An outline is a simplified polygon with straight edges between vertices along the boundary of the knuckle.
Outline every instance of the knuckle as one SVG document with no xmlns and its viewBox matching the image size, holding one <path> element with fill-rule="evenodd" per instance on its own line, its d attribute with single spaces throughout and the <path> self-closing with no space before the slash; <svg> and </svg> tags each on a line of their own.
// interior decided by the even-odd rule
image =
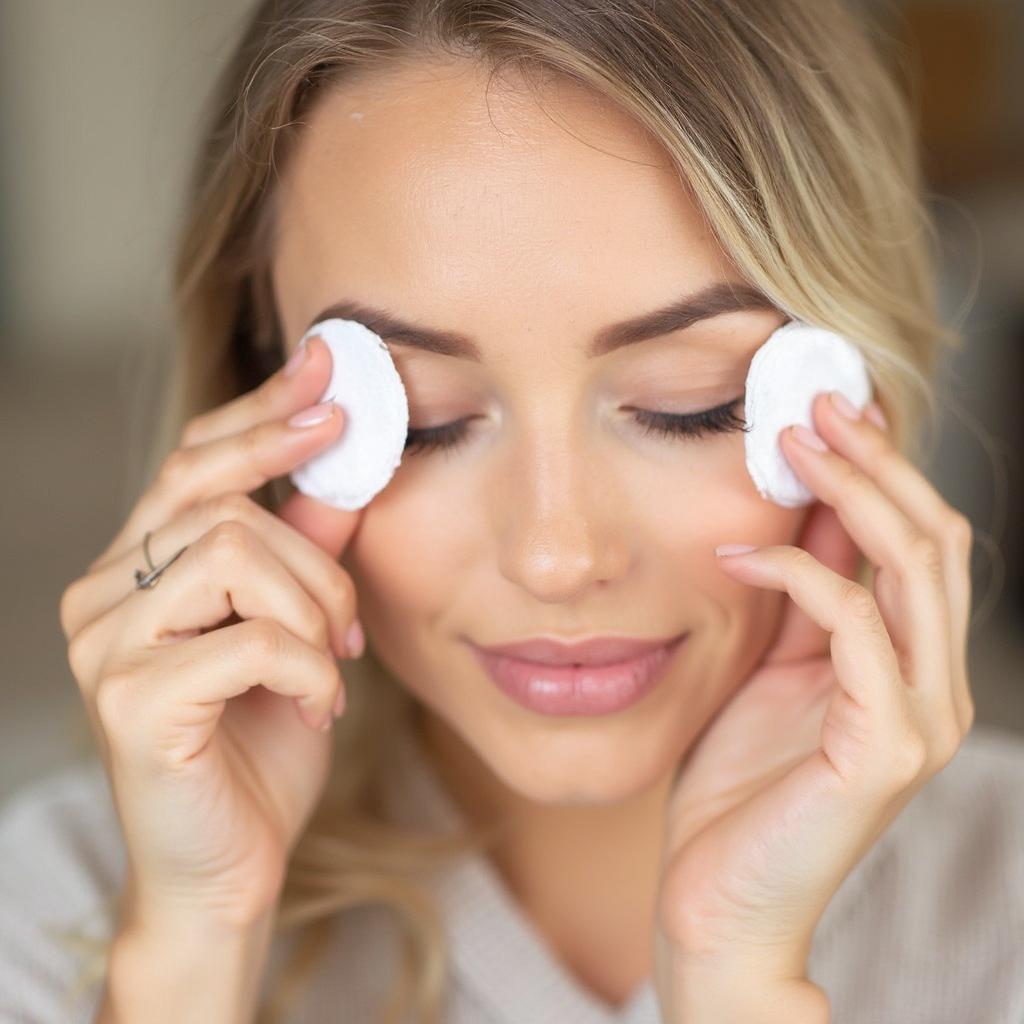
<svg viewBox="0 0 1024 1024">
<path fill-rule="evenodd" d="M 338 571 L 331 574 L 329 581 L 332 607 L 339 608 L 346 613 L 355 613 L 356 607 L 356 594 L 354 582 L 349 574 L 338 566 Z"/>
<path fill-rule="evenodd" d="M 790 579 L 803 576 L 812 571 L 817 560 L 809 552 L 802 548 L 794 546 L 787 551 L 787 557 L 783 560 L 784 572 Z"/>
<path fill-rule="evenodd" d="M 66 658 L 73 677 L 84 694 L 93 688 L 93 677 L 97 672 L 98 660 L 96 654 L 101 620 L 97 619 L 87 624 L 71 637 L 66 647 Z"/>
<path fill-rule="evenodd" d="M 309 620 L 311 632 L 311 641 L 314 647 L 326 649 L 330 644 L 330 625 L 326 614 L 318 604 L 312 601 L 311 618 Z"/>
<path fill-rule="evenodd" d="M 160 485 L 168 489 L 176 489 L 192 470 L 194 457 L 190 454 L 189 450 L 179 447 L 171 451 L 164 459 L 158 472 L 158 481 Z"/>
<path fill-rule="evenodd" d="M 790 559 L 795 568 L 799 570 L 803 570 L 811 567 L 817 561 L 812 554 L 803 548 L 794 546 L 790 550 Z"/>
<path fill-rule="evenodd" d="M 923 737 L 917 732 L 907 733 L 895 746 L 894 753 L 894 770 L 901 783 L 908 783 L 917 778 L 926 764 L 928 753 L 927 745 Z"/>
<path fill-rule="evenodd" d="M 974 537 L 973 527 L 969 519 L 958 511 L 954 510 L 947 516 L 945 530 L 946 535 L 953 542 L 959 551 L 970 551 L 973 545 Z"/>
<path fill-rule="evenodd" d="M 133 676 L 126 672 L 116 672 L 104 676 L 100 681 L 93 699 L 97 716 L 106 733 L 117 733 L 122 722 L 131 720 L 132 714 L 130 706 L 133 702 L 134 695 L 138 690 L 138 685 Z"/>
<path fill-rule="evenodd" d="M 878 617 L 878 609 L 874 596 L 869 589 L 862 584 L 854 580 L 845 580 L 842 585 L 840 597 L 849 614 L 858 619 L 873 621 Z"/>
<path fill-rule="evenodd" d="M 324 677 L 323 682 L 325 691 L 329 694 L 335 693 L 339 685 L 344 686 L 344 681 L 339 667 L 335 659 L 321 653 L 320 658 L 324 668 Z"/>
<path fill-rule="evenodd" d="M 89 630 L 88 626 L 72 637 L 68 643 L 66 654 L 68 663 L 73 676 L 80 687 L 84 686 L 88 676 L 88 664 L 89 660 L 88 653 L 91 649 L 91 637 L 87 636 Z"/>
<path fill-rule="evenodd" d="M 265 661 L 272 661 L 280 657 L 287 645 L 284 627 L 274 619 L 266 618 L 254 618 L 230 628 L 234 630 L 239 655 L 243 660 L 260 662 Z"/>
<path fill-rule="evenodd" d="M 186 421 L 180 437 L 180 442 L 182 446 L 188 447 L 197 443 L 205 436 L 208 422 L 208 418 L 206 413 L 201 413 L 193 416 Z"/>
<path fill-rule="evenodd" d="M 910 541 L 908 547 L 908 555 L 910 563 L 915 567 L 925 572 L 930 580 L 938 580 L 942 578 L 943 572 L 943 555 L 940 547 L 928 534 L 918 533 Z"/>
<path fill-rule="evenodd" d="M 255 536 L 251 528 L 246 524 L 237 520 L 230 519 L 217 522 L 204 536 L 203 541 L 206 556 L 213 562 L 220 565 L 230 564 L 250 556 L 255 546 Z"/>
<path fill-rule="evenodd" d="M 59 619 L 61 628 L 66 640 L 70 638 L 73 631 L 73 624 L 76 618 L 75 611 L 81 591 L 84 577 L 80 577 L 72 581 L 62 592 L 59 603 Z"/>
<path fill-rule="evenodd" d="M 239 443 L 244 457 L 251 462 L 256 460 L 261 454 L 265 435 L 265 431 L 262 424 L 244 430 L 239 437 Z"/>
</svg>

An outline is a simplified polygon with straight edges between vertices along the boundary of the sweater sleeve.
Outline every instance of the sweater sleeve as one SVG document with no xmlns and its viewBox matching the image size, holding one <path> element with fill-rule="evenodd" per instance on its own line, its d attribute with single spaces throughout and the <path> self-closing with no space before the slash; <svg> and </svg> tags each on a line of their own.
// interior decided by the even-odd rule
<svg viewBox="0 0 1024 1024">
<path fill-rule="evenodd" d="M 0 806 L 0 1020 L 7 1024 L 92 1024 L 102 991 L 106 945 L 111 935 L 125 862 L 121 831 L 101 763 L 87 760 L 49 774 L 18 790 Z"/>
</svg>

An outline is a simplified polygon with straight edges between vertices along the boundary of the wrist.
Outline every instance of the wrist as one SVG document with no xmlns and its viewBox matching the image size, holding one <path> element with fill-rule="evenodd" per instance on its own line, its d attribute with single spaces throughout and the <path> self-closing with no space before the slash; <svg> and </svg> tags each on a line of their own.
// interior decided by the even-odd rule
<svg viewBox="0 0 1024 1024">
<path fill-rule="evenodd" d="M 171 918 L 143 920 L 135 917 L 125 920 L 111 943 L 104 997 L 105 1020 L 121 1022 L 144 1020 L 149 1024 L 190 1020 L 206 1020 L 235 1024 L 248 1024 L 253 1021 L 277 909 L 245 926 L 229 926 L 200 919 Z"/>
<path fill-rule="evenodd" d="M 666 1024 L 717 1024 L 728 1021 L 742 1021 L 746 1024 L 830 1024 L 830 1002 L 824 990 L 806 979 L 797 979 L 768 983 L 757 977 L 748 979 L 736 973 L 726 985 L 721 978 L 691 975 L 677 981 L 669 998 L 661 1001 L 662 1017 Z"/>
<path fill-rule="evenodd" d="M 691 958 L 665 952 L 663 946 L 656 954 L 655 986 L 664 1024 L 717 1024 L 721 1022 L 742 1021 L 746 1024 L 830 1024 L 830 1002 L 826 992 L 807 978 L 803 967 L 780 969 L 778 965 L 755 959 L 702 956 Z"/>
</svg>

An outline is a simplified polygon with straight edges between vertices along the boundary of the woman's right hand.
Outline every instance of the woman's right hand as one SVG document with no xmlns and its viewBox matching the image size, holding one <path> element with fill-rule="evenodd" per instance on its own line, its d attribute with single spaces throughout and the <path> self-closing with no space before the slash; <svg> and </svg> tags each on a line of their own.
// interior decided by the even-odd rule
<svg viewBox="0 0 1024 1024">
<path fill-rule="evenodd" d="M 345 639 L 357 621 L 355 587 L 336 560 L 354 532 L 361 512 L 337 510 L 297 492 L 289 501 L 292 522 L 316 524 L 316 539 L 258 505 L 248 495 L 267 481 L 288 472 L 341 436 L 344 413 L 331 402 L 331 418 L 308 428 L 288 426 L 287 417 L 317 401 L 330 379 L 331 352 L 319 337 L 312 337 L 305 362 L 294 377 L 280 371 L 256 389 L 193 419 L 107 550 L 62 592 L 60 614 L 71 668 L 83 698 L 107 771 L 126 846 L 130 903 L 136 919 L 204 921 L 242 926 L 263 916 L 279 898 L 288 859 L 323 790 L 332 757 L 329 725 L 346 700 L 336 657 L 358 656 Z M 134 569 L 147 570 L 141 542 L 148 529 L 154 565 L 188 545 L 150 589 L 135 589 Z"/>
</svg>

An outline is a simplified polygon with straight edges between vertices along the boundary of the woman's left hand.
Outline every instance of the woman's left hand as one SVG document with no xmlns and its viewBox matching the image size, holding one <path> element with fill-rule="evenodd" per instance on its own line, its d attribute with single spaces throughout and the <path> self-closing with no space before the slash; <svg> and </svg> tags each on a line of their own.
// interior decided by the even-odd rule
<svg viewBox="0 0 1024 1024">
<path fill-rule="evenodd" d="M 974 719 L 967 667 L 972 532 L 968 520 L 949 505 L 894 445 L 888 433 L 865 416 L 847 420 L 823 393 L 813 405 L 814 426 L 829 446 L 824 453 L 804 447 L 787 428 L 779 439 L 792 468 L 821 501 L 810 510 L 800 546 L 778 545 L 720 559 L 723 570 L 742 583 L 786 591 L 790 596 L 778 634 L 755 670 L 699 737 L 680 764 L 669 800 L 656 918 L 654 981 L 666 1024 L 732 1020 L 794 1023 L 828 1021 L 828 995 L 805 977 L 813 929 L 841 882 L 922 786 L 953 758 Z M 875 568 L 873 591 L 854 581 L 860 548 Z"/>
</svg>

